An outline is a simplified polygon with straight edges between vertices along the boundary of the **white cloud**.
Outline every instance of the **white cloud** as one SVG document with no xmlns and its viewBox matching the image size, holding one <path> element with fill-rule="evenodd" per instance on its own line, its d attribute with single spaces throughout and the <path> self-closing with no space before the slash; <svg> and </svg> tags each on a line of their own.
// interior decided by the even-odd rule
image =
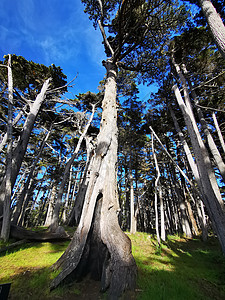
<svg viewBox="0 0 225 300">
<path fill-rule="evenodd" d="M 85 36 L 87 47 L 87 51 L 89 56 L 92 61 L 100 65 L 102 65 L 102 60 L 106 58 L 104 51 L 104 46 L 102 43 L 102 38 L 100 33 L 99 30 L 94 30 L 94 28 L 87 28 L 85 32 Z"/>
<path fill-rule="evenodd" d="M 43 52 L 45 57 L 45 61 L 49 64 L 54 63 L 52 62 L 67 61 L 76 57 L 81 49 L 79 49 L 79 44 L 74 41 L 74 45 L 73 46 L 69 45 L 71 44 L 71 38 L 73 35 L 72 36 L 68 34 L 68 33 L 63 36 L 60 36 L 60 35 L 56 37 L 52 36 L 45 37 L 44 39 L 40 41 L 39 45 L 41 48 Z"/>
</svg>

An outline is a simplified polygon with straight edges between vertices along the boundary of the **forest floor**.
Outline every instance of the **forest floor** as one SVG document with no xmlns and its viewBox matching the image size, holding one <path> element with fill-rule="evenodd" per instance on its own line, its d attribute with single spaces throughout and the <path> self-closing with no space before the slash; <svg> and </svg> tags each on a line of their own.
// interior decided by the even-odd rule
<svg viewBox="0 0 225 300">
<path fill-rule="evenodd" d="M 217 240 L 211 236 L 205 244 L 199 238 L 189 239 L 177 236 L 169 236 L 166 242 L 160 247 L 158 247 L 155 237 L 145 233 L 139 233 L 132 235 L 128 233 L 132 241 L 133 252 L 138 268 L 138 274 L 137 287 L 134 293 L 130 293 L 124 296 L 123 299 L 130 300 L 134 299 L 149 300 L 159 299 L 172 300 L 204 300 L 225 300 L 225 259 L 221 252 Z M 87 278 L 83 281 L 65 286 L 61 286 L 53 291 L 49 292 L 49 285 L 51 281 L 57 274 L 57 272 L 51 272 L 49 268 L 61 255 L 67 247 L 68 242 L 49 243 L 27 243 L 20 245 L 6 253 L 0 253 L 0 284 L 11 282 L 11 288 L 8 300 L 62 300 L 83 299 L 88 300 L 107 299 L 107 295 L 99 293 L 100 283 Z M 0 244 L 0 250 L 4 246 Z"/>
</svg>

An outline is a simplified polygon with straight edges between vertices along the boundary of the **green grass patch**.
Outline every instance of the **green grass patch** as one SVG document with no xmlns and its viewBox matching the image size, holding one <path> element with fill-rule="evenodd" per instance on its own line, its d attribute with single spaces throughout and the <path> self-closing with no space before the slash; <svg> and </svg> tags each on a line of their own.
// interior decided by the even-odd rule
<svg viewBox="0 0 225 300">
<path fill-rule="evenodd" d="M 65 294 L 65 290 L 62 291 L 61 287 L 50 293 L 49 289 L 49 285 L 52 279 L 58 275 L 59 271 L 51 271 L 50 267 L 62 254 L 65 250 L 69 242 L 53 243 L 45 243 L 28 243 L 14 249 L 0 257 L 0 263 L 1 267 L 0 272 L 0 283 L 4 283 L 11 282 L 10 299 L 32 299 L 36 300 L 45 299 L 52 299 Z M 78 291 L 73 287 L 70 291 L 78 293 Z"/>
<path fill-rule="evenodd" d="M 177 236 L 168 236 L 168 240 L 159 247 L 154 236 L 143 233 L 139 233 L 132 235 L 128 234 L 132 241 L 133 252 L 138 268 L 137 292 L 128 299 L 175 300 L 204 300 L 220 300 L 225 299 L 225 259 L 220 250 L 217 240 L 212 237 L 204 244 L 200 239 L 189 239 Z M 51 299 L 100 299 L 98 295 L 100 284 L 96 284 L 89 280 L 79 283 L 72 283 L 68 285 L 60 286 L 55 290 L 50 292 L 49 287 L 51 280 L 57 276 L 59 271 L 51 271 L 50 267 L 62 254 L 65 250 L 69 242 L 47 243 L 26 243 L 14 248 L 6 253 L 2 253 L 0 257 L 0 283 L 4 283 L 11 282 L 10 300 L 23 300 L 30 299 L 34 300 Z M 7 246 L 3 242 L 0 247 Z M 102 294 L 101 299 L 107 296 Z"/>
<path fill-rule="evenodd" d="M 137 299 L 156 299 L 189 300 L 194 299 L 203 300 L 210 300 L 214 299 L 219 300 L 225 299 L 225 259 L 221 252 L 217 241 L 212 237 L 207 243 L 203 243 L 200 239 L 189 239 L 176 236 L 169 236 L 167 242 L 163 244 L 159 247 L 155 238 L 144 233 L 138 233 L 135 235 L 129 235 L 132 241 L 134 257 L 138 266 L 138 291 Z"/>
</svg>

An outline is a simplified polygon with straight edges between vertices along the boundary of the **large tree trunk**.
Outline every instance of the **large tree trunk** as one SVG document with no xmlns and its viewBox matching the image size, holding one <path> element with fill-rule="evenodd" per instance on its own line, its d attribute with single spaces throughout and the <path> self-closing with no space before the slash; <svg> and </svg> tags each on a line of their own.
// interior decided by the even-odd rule
<svg viewBox="0 0 225 300">
<path fill-rule="evenodd" d="M 54 268 L 62 268 L 61 273 L 51 282 L 51 288 L 55 288 L 72 273 L 77 277 L 81 277 L 89 271 L 95 279 L 101 280 L 101 290 L 105 291 L 109 288 L 109 294 L 116 299 L 127 289 L 133 289 L 135 285 L 137 270 L 136 264 L 131 252 L 131 244 L 130 240 L 122 231 L 119 226 L 117 215 L 119 208 L 117 190 L 117 145 L 118 141 L 116 98 L 116 79 L 117 73 L 116 66 L 109 60 L 103 63 L 107 70 L 107 77 L 105 87 L 105 93 L 102 105 L 103 109 L 100 130 L 97 139 L 97 143 L 92 160 L 92 168 L 89 183 L 85 197 L 82 213 L 78 227 L 70 244 L 67 249 L 58 261 L 54 264 Z"/>
<path fill-rule="evenodd" d="M 217 46 L 224 59 L 225 59 L 225 27 L 222 20 L 220 16 L 216 11 L 216 10 L 210 0 L 199 0 L 200 5 L 205 16 L 207 20 L 207 22 L 210 28 L 213 38 L 214 39 Z"/>
</svg>

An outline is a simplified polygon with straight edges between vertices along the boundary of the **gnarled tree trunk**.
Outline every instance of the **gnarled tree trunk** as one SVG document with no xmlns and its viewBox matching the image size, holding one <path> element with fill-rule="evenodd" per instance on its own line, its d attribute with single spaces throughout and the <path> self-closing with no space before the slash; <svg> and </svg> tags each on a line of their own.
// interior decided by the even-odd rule
<svg viewBox="0 0 225 300">
<path fill-rule="evenodd" d="M 90 179 L 86 193 L 81 217 L 78 227 L 70 244 L 67 249 L 57 262 L 52 267 L 57 268 L 62 267 L 62 272 L 51 282 L 51 288 L 55 288 L 72 274 L 76 277 L 81 277 L 89 271 L 94 278 L 101 281 L 101 291 L 109 290 L 109 294 L 115 299 L 119 297 L 125 290 L 134 288 L 136 279 L 137 267 L 131 252 L 131 244 L 130 240 L 122 231 L 119 226 L 117 215 L 119 208 L 117 190 L 117 134 L 117 119 L 116 96 L 116 79 L 117 73 L 116 66 L 108 59 L 104 64 L 107 70 L 107 77 L 105 87 L 105 93 L 102 105 L 103 109 L 100 130 L 97 140 L 97 144 L 92 159 L 92 169 L 90 175 Z"/>
</svg>

